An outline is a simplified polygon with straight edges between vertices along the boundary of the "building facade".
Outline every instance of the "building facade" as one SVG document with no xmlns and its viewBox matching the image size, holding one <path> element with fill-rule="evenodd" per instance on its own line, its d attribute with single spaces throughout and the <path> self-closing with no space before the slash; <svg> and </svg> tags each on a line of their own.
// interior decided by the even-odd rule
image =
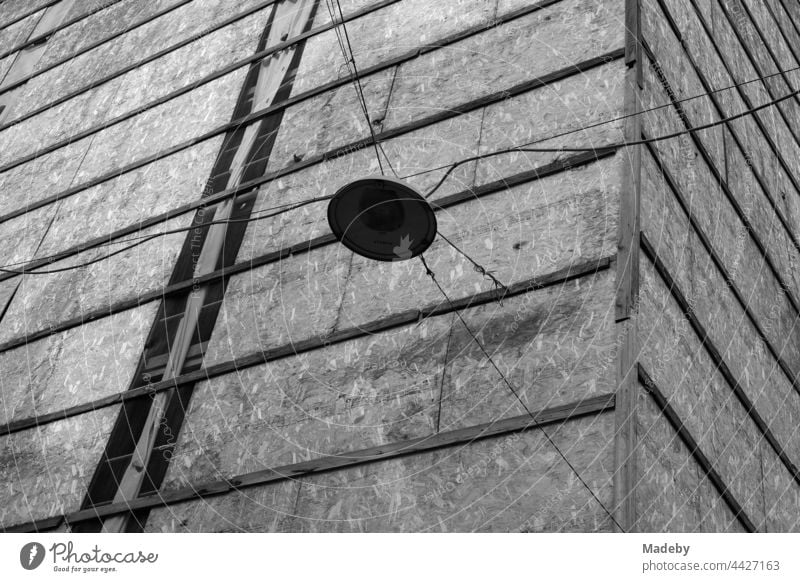
<svg viewBox="0 0 800 582">
<path fill-rule="evenodd" d="M 5 531 L 403 531 L 600 531 L 793 531 L 800 527 L 800 330 L 800 244 L 800 5 L 794 0 L 95 0 L 5 0 L 0 5 L 0 522 Z M 356 177 L 383 174 L 402 179 L 430 198 L 440 235 L 421 260 L 378 262 L 351 253 L 330 234 L 327 198 Z"/>
</svg>

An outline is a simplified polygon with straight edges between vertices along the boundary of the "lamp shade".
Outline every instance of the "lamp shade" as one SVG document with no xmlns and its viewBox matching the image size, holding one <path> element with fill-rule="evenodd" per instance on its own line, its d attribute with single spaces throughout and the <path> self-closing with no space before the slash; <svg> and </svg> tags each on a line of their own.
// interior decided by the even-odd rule
<svg viewBox="0 0 800 582">
<path fill-rule="evenodd" d="M 335 193 L 328 206 L 328 219 L 331 229 L 339 241 L 351 251 L 368 258 L 381 261 L 397 261 L 410 259 L 424 252 L 435 239 L 437 228 L 436 217 L 430 205 L 416 190 L 399 180 L 382 176 L 373 176 L 356 180 L 344 186 Z"/>
</svg>

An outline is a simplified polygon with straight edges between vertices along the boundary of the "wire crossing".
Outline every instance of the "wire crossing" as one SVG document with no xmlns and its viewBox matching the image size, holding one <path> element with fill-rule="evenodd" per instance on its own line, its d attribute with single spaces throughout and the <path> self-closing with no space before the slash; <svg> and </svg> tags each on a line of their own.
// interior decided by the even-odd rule
<svg viewBox="0 0 800 582">
<path fill-rule="evenodd" d="M 528 146 L 552 139 L 559 136 L 550 136 L 502 149 L 462 159 L 452 163 L 406 176 L 406 178 L 446 168 L 448 169 L 436 185 L 426 193 L 425 198 L 429 198 L 441 187 L 456 168 L 465 163 L 504 154 L 525 152 L 542 153 L 575 153 L 582 152 L 599 153 L 639 145 L 654 143 L 713 128 L 758 112 L 799 95 L 800 89 L 788 94 L 742 112 L 710 123 L 660 136 L 626 142 L 622 141 L 594 146 L 534 148 Z M 73 266 L 41 271 L 38 266 L 33 270 L 10 268 L 35 260 L 60 260 L 84 251 L 86 249 L 20 261 L 0 266 L 0 272 L 15 274 L 50 274 L 84 267 L 138 246 L 157 237 L 199 228 L 206 228 L 222 222 L 253 222 L 277 216 L 320 201 L 329 200 L 332 196 L 323 196 L 309 199 L 289 205 L 279 205 L 259 212 L 278 211 L 246 219 L 233 219 L 226 221 L 210 222 L 204 225 L 179 228 L 151 235 L 145 235 L 139 241 L 135 238 L 98 244 L 93 248 L 137 240 L 134 244 L 99 258 Z M 582 131 L 592 126 L 568 131 L 561 135 Z M 616 119 L 604 122 L 613 123 Z M 662 108 L 673 104 L 658 106 Z M 635 114 L 647 113 L 647 110 Z"/>
</svg>

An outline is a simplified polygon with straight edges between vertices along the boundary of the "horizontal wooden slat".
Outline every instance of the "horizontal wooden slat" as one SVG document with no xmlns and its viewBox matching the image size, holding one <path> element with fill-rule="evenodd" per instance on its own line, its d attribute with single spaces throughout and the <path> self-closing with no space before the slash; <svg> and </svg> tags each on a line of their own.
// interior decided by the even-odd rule
<svg viewBox="0 0 800 582">
<path fill-rule="evenodd" d="M 126 173 L 186 149 L 194 145 L 255 121 L 296 104 L 351 82 L 347 77 L 328 83 L 220 126 L 206 133 L 139 160 L 56 194 L 31 203 L 24 207 L 0 216 L 0 224 L 9 220 L 68 197 Z M 622 48 L 560 69 L 551 73 L 516 85 L 508 89 L 499 91 L 378 134 L 375 139 L 381 141 L 405 134 L 434 123 L 440 122 L 508 98 L 558 81 L 621 58 L 625 54 Z M 289 174 L 314 164 L 371 146 L 373 137 L 361 139 L 307 159 L 277 172 L 278 176 Z M 460 34 L 458 39 L 450 39 L 415 49 L 401 56 L 360 71 L 363 77 L 389 68 L 462 39 Z M 269 181 L 277 176 L 273 174 L 241 185 L 236 191 L 243 191 Z M 227 197 L 235 194 L 229 192 L 223 192 L 217 195 Z M 203 201 L 209 204 L 210 198 Z M 472 34 L 480 31 L 482 27 Z"/>
<path fill-rule="evenodd" d="M 57 525 L 62 519 L 72 523 L 123 513 L 128 511 L 168 505 L 188 500 L 222 494 L 230 491 L 292 479 L 369 463 L 373 463 L 447 447 L 465 444 L 479 440 L 542 427 L 590 415 L 599 414 L 614 409 L 615 395 L 604 394 L 592 398 L 519 416 L 425 437 L 358 450 L 347 453 L 240 475 L 233 478 L 145 496 L 126 503 L 108 504 L 64 515 L 48 518 L 47 523 Z M 17 532 L 36 531 L 36 523 L 8 526 L 3 530 Z"/>
<path fill-rule="evenodd" d="M 441 315 L 475 306 L 482 305 L 535 290 L 577 279 L 610 268 L 612 258 L 604 258 L 572 266 L 550 274 L 517 283 L 504 290 L 493 290 L 455 300 L 446 305 L 439 303 L 391 315 L 379 320 L 338 331 L 324 337 L 313 337 L 297 343 L 291 343 L 268 350 L 261 350 L 238 359 L 188 373 L 169 380 L 151 384 L 63 410 L 32 418 L 18 420 L 0 427 L 0 436 L 116 404 L 128 400 L 149 396 L 178 386 L 205 380 L 281 358 L 293 356 L 311 350 L 416 322 L 425 317 Z"/>
</svg>

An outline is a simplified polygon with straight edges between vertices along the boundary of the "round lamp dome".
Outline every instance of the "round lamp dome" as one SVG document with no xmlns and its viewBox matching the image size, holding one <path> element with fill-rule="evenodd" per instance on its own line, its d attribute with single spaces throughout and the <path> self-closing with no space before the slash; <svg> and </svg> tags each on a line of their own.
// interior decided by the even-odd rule
<svg viewBox="0 0 800 582">
<path fill-rule="evenodd" d="M 328 209 L 328 221 L 332 231 L 340 242 L 355 253 L 371 259 L 382 261 L 397 261 L 410 259 L 424 252 L 434 240 L 437 229 L 435 214 L 426 200 L 413 188 L 398 180 L 382 176 L 375 176 L 356 180 L 339 189 L 330 201 Z"/>
</svg>

